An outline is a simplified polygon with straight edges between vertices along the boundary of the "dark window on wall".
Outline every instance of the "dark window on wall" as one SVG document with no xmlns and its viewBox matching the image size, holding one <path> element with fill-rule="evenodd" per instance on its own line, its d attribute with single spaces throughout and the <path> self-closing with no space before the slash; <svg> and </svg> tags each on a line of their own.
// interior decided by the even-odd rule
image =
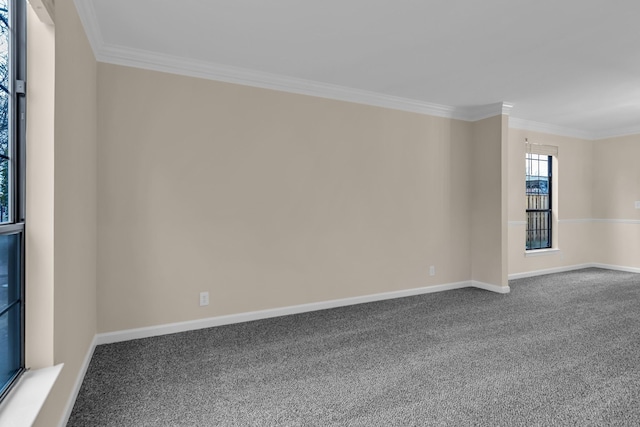
<svg viewBox="0 0 640 427">
<path fill-rule="evenodd" d="M 552 248 L 552 156 L 540 154 L 526 153 L 526 214 L 527 218 L 526 245 L 527 250 Z"/>
<path fill-rule="evenodd" d="M 24 338 L 24 246 L 25 215 L 24 179 L 25 167 L 24 163 L 26 111 L 25 86 L 26 68 L 26 0 L 0 0 L 0 401 L 4 398 L 12 386 L 24 370 L 25 365 Z"/>
</svg>

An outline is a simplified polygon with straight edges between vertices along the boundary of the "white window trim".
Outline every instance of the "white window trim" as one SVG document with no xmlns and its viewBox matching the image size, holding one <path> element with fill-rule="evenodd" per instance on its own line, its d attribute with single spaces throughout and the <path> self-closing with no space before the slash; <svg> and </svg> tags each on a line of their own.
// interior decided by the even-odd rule
<svg viewBox="0 0 640 427">
<path fill-rule="evenodd" d="M 33 424 L 62 369 L 63 363 L 55 366 L 34 370 L 29 370 L 25 372 L 15 385 L 9 394 L 5 398 L 0 406 L 0 426 L 25 427 L 29 427 Z"/>
<path fill-rule="evenodd" d="M 556 248 L 547 248 L 543 249 L 538 249 L 525 251 L 525 257 L 547 256 L 552 255 L 557 255 L 561 253 L 560 249 Z"/>
</svg>

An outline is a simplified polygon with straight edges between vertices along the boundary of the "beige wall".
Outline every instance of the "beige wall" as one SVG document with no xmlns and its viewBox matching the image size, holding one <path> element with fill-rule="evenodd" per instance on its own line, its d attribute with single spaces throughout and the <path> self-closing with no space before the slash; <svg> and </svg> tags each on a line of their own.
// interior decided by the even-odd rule
<svg viewBox="0 0 640 427">
<path fill-rule="evenodd" d="M 617 219 L 640 220 L 640 210 L 634 208 L 634 202 L 640 200 L 640 168 L 637 163 L 640 156 L 640 135 L 627 136 L 596 141 L 594 145 L 594 157 L 596 161 L 592 172 L 597 177 L 594 181 L 593 216 L 599 219 Z"/>
<path fill-rule="evenodd" d="M 513 274 L 571 266 L 594 262 L 593 255 L 592 227 L 593 173 L 593 141 L 509 128 L 509 180 L 508 184 L 509 250 L 509 274 Z M 541 256 L 525 257 L 525 233 L 526 229 L 525 200 L 525 141 L 527 137 L 530 143 L 558 146 L 558 156 L 556 160 L 557 172 L 554 179 L 558 197 L 554 225 L 557 230 L 553 245 L 559 252 Z"/>
<path fill-rule="evenodd" d="M 640 135 L 636 135 L 593 141 L 514 129 L 509 129 L 509 245 L 509 273 L 514 274 L 595 263 L 628 268 L 640 268 L 640 210 L 634 208 L 634 202 L 640 199 L 640 170 L 634 162 L 640 155 Z M 557 238 L 554 245 L 560 252 L 538 257 L 525 257 L 525 227 L 522 223 L 526 218 L 524 212 L 525 137 L 531 142 L 558 146 L 556 183 L 558 187 L 557 222 Z"/>
<path fill-rule="evenodd" d="M 471 124 L 453 120 L 105 64 L 99 64 L 99 332 L 104 332 L 383 292 L 470 280 L 470 200 Z M 210 291 L 211 306 L 198 307 L 198 292 Z M 428 266 L 435 265 L 437 276 L 429 277 Z"/>
<path fill-rule="evenodd" d="M 594 259 L 599 263 L 636 268 L 640 268 L 640 209 L 635 209 L 634 202 L 640 200 L 640 168 L 637 161 L 640 157 L 640 135 L 627 136 L 597 141 L 594 144 L 594 166 L 593 217 L 598 220 L 594 225 Z"/>
<path fill-rule="evenodd" d="M 26 196 L 27 225 L 26 230 L 26 298 L 27 304 L 26 317 L 26 365 L 34 369 L 51 366 L 54 359 L 54 261 L 53 257 L 54 245 L 53 237 L 54 177 L 54 113 L 55 55 L 55 37 L 54 28 L 41 22 L 29 6 L 27 21 L 28 27 L 28 74 L 27 79 L 29 83 L 27 105 L 27 159 Z"/>
<path fill-rule="evenodd" d="M 96 303 L 97 197 L 96 78 L 96 63 L 73 4 L 72 0 L 56 0 L 55 60 L 54 183 L 54 209 L 53 213 L 54 251 L 54 363 L 65 363 L 64 368 L 52 392 L 36 422 L 38 426 L 55 426 L 61 418 L 85 357 L 96 332 Z"/>
<path fill-rule="evenodd" d="M 594 263 L 633 268 L 640 268 L 640 210 L 634 208 L 634 202 L 640 199 L 640 170 L 634 162 L 640 155 L 640 135 L 636 135 L 592 141 L 514 129 L 510 129 L 509 138 L 510 161 L 509 168 L 509 273 L 513 274 Z M 561 252 L 539 257 L 525 257 L 524 244 L 525 240 L 524 211 L 524 173 L 525 137 L 531 142 L 557 146 L 559 151 L 557 161 L 558 167 L 556 178 L 558 188 L 557 223 L 558 234 L 555 245 Z"/>
<path fill-rule="evenodd" d="M 477 281 L 496 286 L 507 286 L 506 253 L 503 249 L 506 237 L 506 200 L 503 188 L 506 183 L 506 135 L 504 135 L 507 117 L 501 116 L 496 116 L 473 123 L 472 165 L 471 200 L 471 219 L 472 237 L 471 242 L 472 264 L 472 278 Z"/>
</svg>

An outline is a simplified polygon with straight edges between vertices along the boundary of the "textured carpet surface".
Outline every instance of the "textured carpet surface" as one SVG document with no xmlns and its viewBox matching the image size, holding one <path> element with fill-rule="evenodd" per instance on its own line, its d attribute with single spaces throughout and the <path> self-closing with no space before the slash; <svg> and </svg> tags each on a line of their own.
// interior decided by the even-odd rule
<svg viewBox="0 0 640 427">
<path fill-rule="evenodd" d="M 511 281 L 511 294 L 503 295 L 469 288 L 144 339 L 97 346 L 67 426 L 391 426 L 464 425 L 510 426 L 519 425 L 640 425 L 640 275 L 596 269 L 583 270 Z"/>
</svg>

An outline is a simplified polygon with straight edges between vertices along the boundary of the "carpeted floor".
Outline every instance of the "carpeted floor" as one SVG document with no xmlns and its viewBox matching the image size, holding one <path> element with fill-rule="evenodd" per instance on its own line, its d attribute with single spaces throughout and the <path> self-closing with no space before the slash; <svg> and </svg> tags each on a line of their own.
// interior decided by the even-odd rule
<svg viewBox="0 0 640 427">
<path fill-rule="evenodd" d="M 384 426 L 469 425 L 505 426 L 528 425 L 640 425 L 640 275 L 596 269 L 577 271 L 511 281 L 511 294 L 503 295 L 471 288 L 373 303 L 100 346 L 96 350 L 67 426 Z"/>
</svg>

